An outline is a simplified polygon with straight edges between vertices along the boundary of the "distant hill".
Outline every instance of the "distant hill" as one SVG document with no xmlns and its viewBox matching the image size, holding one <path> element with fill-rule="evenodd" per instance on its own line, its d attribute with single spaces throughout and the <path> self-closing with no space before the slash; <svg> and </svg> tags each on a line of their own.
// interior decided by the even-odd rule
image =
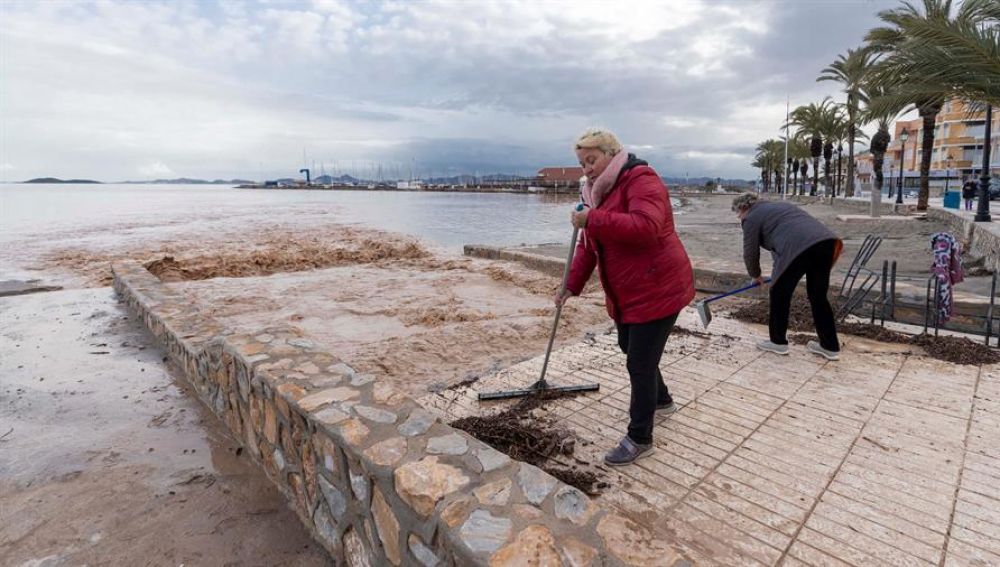
<svg viewBox="0 0 1000 567">
<path fill-rule="evenodd" d="M 83 179 L 71 179 L 65 180 L 49 177 L 42 178 L 36 178 L 22 182 L 25 183 L 50 184 L 100 184 L 101 182 L 93 180 Z"/>
</svg>

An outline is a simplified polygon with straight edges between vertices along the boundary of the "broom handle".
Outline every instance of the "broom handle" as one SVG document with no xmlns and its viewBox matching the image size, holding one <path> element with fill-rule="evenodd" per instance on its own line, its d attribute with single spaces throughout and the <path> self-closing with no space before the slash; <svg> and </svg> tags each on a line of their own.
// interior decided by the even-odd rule
<svg viewBox="0 0 1000 567">
<path fill-rule="evenodd" d="M 543 365 L 539 379 L 536 383 L 536 387 L 541 388 L 545 386 L 545 378 L 547 367 L 554 341 L 563 305 L 566 301 L 561 301 L 557 306 L 554 320 L 545 354 Z M 578 228 L 574 226 L 567 258 L 561 285 L 558 292 L 560 299 L 566 289 L 567 283 L 572 261 L 575 251 L 579 230 Z M 582 211 L 584 207 L 582 202 L 575 207 L 575 211 Z"/>
<path fill-rule="evenodd" d="M 756 282 L 750 284 L 735 290 L 730 291 L 722 294 L 705 299 L 704 303 L 710 302 L 734 295 L 748 290 L 761 285 Z M 772 280 L 770 278 L 766 278 L 763 283 L 768 283 Z"/>
</svg>

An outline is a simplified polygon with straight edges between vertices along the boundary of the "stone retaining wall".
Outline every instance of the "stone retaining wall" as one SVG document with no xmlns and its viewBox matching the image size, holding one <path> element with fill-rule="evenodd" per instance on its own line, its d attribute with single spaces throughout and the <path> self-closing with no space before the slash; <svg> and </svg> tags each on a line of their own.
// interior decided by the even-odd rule
<svg viewBox="0 0 1000 567">
<path fill-rule="evenodd" d="M 180 366 L 205 403 L 214 411 L 283 493 L 304 524 L 340 566 L 397 565 L 676 565 L 686 563 L 674 550 L 644 527 L 596 505 L 589 497 L 531 465 L 515 461 L 471 437 L 440 422 L 414 402 L 372 376 L 356 373 L 349 365 L 298 336 L 292 328 L 267 328 L 253 335 L 236 335 L 199 311 L 188 298 L 157 279 L 136 261 L 114 264 L 114 288 Z"/>
</svg>

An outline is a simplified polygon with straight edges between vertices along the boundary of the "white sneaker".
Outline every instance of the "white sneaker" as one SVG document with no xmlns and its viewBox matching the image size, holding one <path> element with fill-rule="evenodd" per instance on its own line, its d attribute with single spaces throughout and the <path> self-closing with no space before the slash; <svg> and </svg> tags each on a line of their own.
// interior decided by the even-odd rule
<svg viewBox="0 0 1000 567">
<path fill-rule="evenodd" d="M 756 344 L 758 349 L 769 352 L 781 355 L 789 355 L 789 349 L 788 345 L 782 345 L 776 344 L 768 340 L 760 341 Z"/>
<path fill-rule="evenodd" d="M 813 353 L 821 356 L 829 360 L 834 361 L 839 360 L 839 351 L 831 351 L 824 348 L 816 341 L 809 341 L 806 346 L 806 350 Z"/>
</svg>

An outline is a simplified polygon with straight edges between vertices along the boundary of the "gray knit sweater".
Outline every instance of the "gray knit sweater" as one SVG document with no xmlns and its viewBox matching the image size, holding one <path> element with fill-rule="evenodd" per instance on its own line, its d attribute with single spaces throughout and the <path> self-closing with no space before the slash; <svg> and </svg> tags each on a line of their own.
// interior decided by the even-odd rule
<svg viewBox="0 0 1000 567">
<path fill-rule="evenodd" d="M 796 257 L 813 245 L 825 240 L 836 239 L 836 235 L 820 222 L 796 205 L 785 202 L 757 202 L 751 206 L 750 211 L 742 222 L 743 238 L 743 254 L 748 273 L 753 278 L 761 276 L 760 259 L 760 248 L 770 251 L 773 259 L 772 282 L 777 280 Z"/>
</svg>

